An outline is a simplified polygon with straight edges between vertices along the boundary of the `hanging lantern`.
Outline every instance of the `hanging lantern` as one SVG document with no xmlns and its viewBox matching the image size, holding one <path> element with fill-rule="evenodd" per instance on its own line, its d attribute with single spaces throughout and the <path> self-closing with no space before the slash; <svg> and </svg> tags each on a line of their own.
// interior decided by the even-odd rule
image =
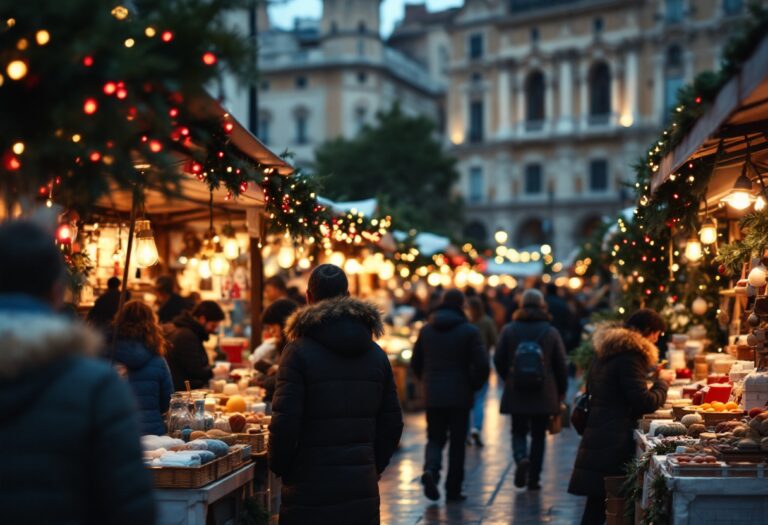
<svg viewBox="0 0 768 525">
<path fill-rule="evenodd" d="M 154 265 L 159 261 L 159 256 L 158 252 L 149 220 L 142 219 L 136 221 L 136 231 L 135 235 L 136 241 L 136 247 L 135 251 L 136 261 L 137 268 L 146 268 Z"/>
<path fill-rule="evenodd" d="M 691 237 L 688 241 L 685 248 L 685 256 L 689 261 L 694 263 L 699 261 L 703 256 L 703 252 L 701 243 L 697 237 Z"/>
<path fill-rule="evenodd" d="M 709 245 L 716 243 L 718 235 L 716 222 L 713 219 L 709 218 L 704 221 L 699 233 L 700 240 L 702 244 Z"/>
<path fill-rule="evenodd" d="M 279 266 L 284 269 L 291 269 L 295 261 L 295 255 L 294 248 L 288 245 L 284 245 L 280 247 L 277 256 L 277 261 Z"/>
<path fill-rule="evenodd" d="M 222 276 L 227 274 L 230 268 L 230 264 L 226 257 L 224 256 L 223 252 L 216 252 L 210 261 L 210 269 L 212 274 L 218 276 Z"/>
<path fill-rule="evenodd" d="M 755 197 L 752 193 L 752 183 L 746 174 L 746 163 L 745 163 L 741 174 L 737 179 L 732 189 L 727 196 L 722 200 L 736 210 L 743 210 L 750 206 L 755 201 Z"/>
<path fill-rule="evenodd" d="M 207 258 L 203 258 L 198 265 L 198 273 L 201 279 L 210 279 L 212 275 L 210 260 Z"/>
<path fill-rule="evenodd" d="M 225 238 L 223 245 L 223 253 L 225 258 L 229 260 L 236 260 L 239 256 L 239 245 L 237 239 L 231 236 Z"/>
</svg>

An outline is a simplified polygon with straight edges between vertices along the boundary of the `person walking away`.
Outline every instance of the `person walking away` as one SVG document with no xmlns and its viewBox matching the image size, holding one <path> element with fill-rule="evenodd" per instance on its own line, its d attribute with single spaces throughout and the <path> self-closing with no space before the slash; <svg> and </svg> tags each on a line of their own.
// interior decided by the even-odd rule
<svg viewBox="0 0 768 525">
<path fill-rule="evenodd" d="M 545 438 L 551 416 L 560 416 L 560 406 L 567 390 L 567 364 L 563 341 L 557 330 L 552 326 L 543 295 L 537 289 L 528 289 L 522 294 L 519 307 L 515 312 L 512 322 L 503 328 L 494 357 L 496 372 L 505 383 L 501 403 L 501 413 L 511 415 L 512 446 L 516 469 L 514 479 L 515 486 L 521 488 L 527 486 L 528 490 L 540 490 L 540 480 L 545 450 Z M 530 434 L 530 454 L 528 443 Z"/>
<path fill-rule="evenodd" d="M 282 479 L 281 503 L 279 523 L 283 525 L 372 525 L 380 522 L 378 480 L 399 443 L 403 427 L 403 419 L 387 354 L 372 339 L 382 334 L 383 326 L 380 313 L 374 305 L 349 297 L 347 276 L 337 266 L 325 264 L 315 268 L 308 281 L 307 306 L 297 311 L 287 322 L 286 332 L 289 343 L 282 353 L 274 397 L 268 454 L 270 469 Z"/>
<path fill-rule="evenodd" d="M 201 301 L 191 313 L 183 313 L 174 319 L 172 324 L 166 327 L 165 332 L 169 345 L 166 359 L 170 369 L 173 381 L 174 389 L 178 391 L 185 389 L 185 381 L 189 380 L 191 388 L 206 388 L 209 380 L 213 377 L 213 370 L 203 343 L 209 339 L 210 334 L 216 333 L 225 316 L 220 306 L 215 301 Z"/>
<path fill-rule="evenodd" d="M 298 309 L 298 304 L 289 299 L 278 299 L 263 311 L 262 318 L 262 344 L 254 350 L 249 359 L 255 369 L 262 373 L 259 383 L 266 391 L 265 401 L 271 401 L 276 385 L 276 375 L 279 364 L 279 360 L 286 342 L 284 331 L 287 320 Z"/>
<path fill-rule="evenodd" d="M 622 476 L 625 464 L 635 456 L 633 433 L 637 419 L 662 407 L 665 402 L 668 388 L 675 376 L 673 370 L 661 370 L 649 389 L 646 382 L 647 374 L 658 362 L 658 350 L 655 344 L 666 325 L 659 314 L 649 309 L 641 309 L 631 315 L 622 326 L 602 326 L 592 335 L 596 356 L 587 377 L 587 388 L 591 396 L 587 422 L 577 454 L 568 490 L 571 494 L 588 496 L 581 524 L 598 525 L 605 521 L 605 498 L 604 477 L 609 476 Z"/>
<path fill-rule="evenodd" d="M 478 329 L 471 324 L 464 312 L 465 295 L 460 291 L 453 289 L 444 292 L 440 305 L 432 312 L 427 323 L 421 330 L 413 351 L 411 366 L 417 378 L 423 381 L 426 399 L 427 437 L 424 471 L 421 479 L 426 497 L 434 501 L 440 498 L 438 486 L 442 464 L 443 449 L 450 436 L 449 463 L 445 486 L 447 501 L 462 501 L 466 498 L 461 492 L 464 473 L 465 443 L 468 431 L 470 410 L 474 400 L 474 393 L 487 381 L 489 372 L 489 359 Z"/>
<path fill-rule="evenodd" d="M 155 292 L 159 306 L 158 313 L 159 323 L 169 323 L 186 311 L 190 310 L 192 307 L 191 303 L 179 295 L 176 291 L 176 285 L 175 278 L 168 275 L 157 277 L 155 285 Z"/>
<path fill-rule="evenodd" d="M 489 355 L 496 344 L 498 336 L 494 320 L 486 313 L 484 305 L 482 301 L 479 297 L 473 297 L 467 300 L 468 306 L 469 318 L 472 323 L 479 331 L 484 347 Z M 487 394 L 489 381 L 485 381 L 481 389 L 474 394 L 474 402 L 471 414 L 471 422 L 470 441 L 480 448 L 484 445 L 481 435 L 483 426 L 484 416 L 485 401 Z"/>
<path fill-rule="evenodd" d="M 132 389 L 140 411 L 140 426 L 142 434 L 163 435 L 166 431 L 163 415 L 168 411 L 173 387 L 171 374 L 164 358 L 167 344 L 155 314 L 149 306 L 138 300 L 131 300 L 124 305 L 116 320 L 116 341 L 114 361 L 126 367 L 127 379 Z"/>
<path fill-rule="evenodd" d="M 88 312 L 87 319 L 88 323 L 93 327 L 103 332 L 107 331 L 112 323 L 118 311 L 120 298 L 120 289 L 121 281 L 116 277 L 110 277 L 107 282 L 107 291 L 98 298 L 97 298 L 92 309 Z"/>
<path fill-rule="evenodd" d="M 130 390 L 108 364 L 96 358 L 102 344 L 100 334 L 79 322 L 74 322 L 54 312 L 62 303 L 66 279 L 65 264 L 52 235 L 29 221 L 9 221 L 0 226 L 0 339 L 0 448 L 7 452 L 0 465 L 0 506 L 3 523 L 35 525 L 61 524 L 84 525 L 95 523 L 111 525 L 155 524 L 155 515 L 150 476 L 143 464 L 137 419 Z"/>
</svg>

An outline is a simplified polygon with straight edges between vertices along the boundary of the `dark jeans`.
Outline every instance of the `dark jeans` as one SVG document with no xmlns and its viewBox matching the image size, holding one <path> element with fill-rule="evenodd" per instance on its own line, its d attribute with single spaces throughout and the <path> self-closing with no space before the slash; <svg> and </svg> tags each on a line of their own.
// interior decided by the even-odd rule
<svg viewBox="0 0 768 525">
<path fill-rule="evenodd" d="M 540 478 L 543 463 L 543 459 L 545 447 L 545 439 L 550 417 L 549 415 L 534 415 L 512 414 L 512 442 L 514 459 L 518 463 L 526 457 L 530 460 L 528 475 L 529 482 L 538 482 Z M 528 448 L 528 434 L 531 434 L 530 455 Z"/>
<path fill-rule="evenodd" d="M 468 430 L 470 408 L 428 408 L 426 412 L 427 416 L 427 430 L 428 442 L 426 448 L 424 470 L 432 472 L 436 479 L 439 479 L 442 463 L 443 449 L 450 436 L 449 459 L 448 472 L 445 487 L 448 495 L 456 495 L 460 493 L 464 475 L 465 443 Z"/>
<path fill-rule="evenodd" d="M 581 523 L 581 525 L 604 525 L 606 518 L 606 505 L 604 496 L 588 496 L 587 499 Z"/>
</svg>

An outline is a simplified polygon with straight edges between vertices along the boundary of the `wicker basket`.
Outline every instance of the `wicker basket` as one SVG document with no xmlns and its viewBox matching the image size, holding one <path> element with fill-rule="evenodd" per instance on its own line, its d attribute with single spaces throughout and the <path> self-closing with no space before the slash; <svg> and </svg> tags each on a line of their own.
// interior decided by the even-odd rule
<svg viewBox="0 0 768 525">
<path fill-rule="evenodd" d="M 224 458 L 219 458 L 199 467 L 149 467 L 151 473 L 153 478 L 153 486 L 157 488 L 180 489 L 198 488 L 206 485 L 216 480 Z"/>
<path fill-rule="evenodd" d="M 266 451 L 269 433 L 266 431 L 255 434 L 236 434 L 236 443 L 250 445 L 252 448 L 252 454 L 260 454 Z"/>
<path fill-rule="evenodd" d="M 694 409 L 690 407 L 685 407 L 683 410 L 683 415 L 693 413 L 697 413 L 703 417 L 705 426 L 710 427 L 714 427 L 720 422 L 740 419 L 746 415 L 745 411 L 736 413 L 732 412 L 708 412 Z"/>
</svg>

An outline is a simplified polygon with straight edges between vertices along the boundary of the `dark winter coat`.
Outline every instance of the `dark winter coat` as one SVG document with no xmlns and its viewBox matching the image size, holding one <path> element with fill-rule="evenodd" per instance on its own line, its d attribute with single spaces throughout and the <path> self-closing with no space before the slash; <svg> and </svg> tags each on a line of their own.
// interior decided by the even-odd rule
<svg viewBox="0 0 768 525">
<path fill-rule="evenodd" d="M 172 324 L 167 326 L 165 334 L 169 343 L 166 359 L 172 376 L 174 389 L 178 391 L 185 389 L 185 380 L 189 380 L 192 389 L 208 387 L 208 382 L 214 375 L 203 343 L 208 340 L 209 335 L 201 324 L 188 313 L 184 313 L 174 319 Z"/>
<path fill-rule="evenodd" d="M 89 312 L 87 318 L 88 322 L 97 328 L 102 329 L 108 328 L 117 313 L 119 307 L 120 293 L 118 288 L 113 290 L 108 290 L 96 300 L 93 307 Z"/>
<path fill-rule="evenodd" d="M 658 361 L 658 349 L 638 333 L 621 327 L 604 327 L 596 332 L 593 338 L 596 356 L 588 377 L 588 387 L 591 397 L 587 425 L 580 444 L 568 491 L 573 494 L 603 496 L 604 492 L 603 477 L 623 475 L 625 464 L 634 457 L 635 448 L 633 433 L 638 418 L 645 414 L 654 412 L 665 403 L 668 386 L 662 381 L 657 380 L 649 390 L 646 381 L 647 372 Z"/>
<path fill-rule="evenodd" d="M 471 324 L 461 309 L 443 306 L 433 311 L 427 324 L 422 328 L 413 350 L 411 366 L 415 374 L 424 384 L 427 408 L 470 408 L 474 401 L 474 392 L 483 386 L 489 375 L 489 356 L 477 328 Z"/>
<path fill-rule="evenodd" d="M 118 377 L 109 365 L 95 358 L 101 340 L 92 330 L 53 314 L 47 307 L 28 296 L 0 296 L 0 450 L 4 451 L 0 465 L 0 523 L 46 525 L 153 524 L 155 519 L 150 477 L 142 462 L 142 453 L 133 399 L 128 385 Z"/>
<path fill-rule="evenodd" d="M 504 327 L 497 346 L 494 358 L 494 365 L 499 376 L 505 383 L 501 404 L 501 414 L 554 415 L 560 413 L 560 399 L 565 396 L 567 388 L 567 365 L 564 344 L 558 332 L 550 323 L 550 317 L 543 309 L 526 307 L 516 311 L 512 323 Z M 514 365 L 517 346 L 522 342 L 537 340 L 543 353 L 544 382 L 541 389 L 537 391 L 522 391 L 515 388 L 512 372 Z"/>
<path fill-rule="evenodd" d="M 344 297 L 325 301 L 300 309 L 287 321 L 286 332 L 289 342 L 281 356 L 270 431 L 269 465 L 272 471 L 282 478 L 280 525 L 366 525 L 379 523 L 379 503 L 378 478 L 387 465 L 399 442 L 404 423 L 387 354 L 371 339 L 382 334 L 382 322 L 378 310 L 372 305 L 353 298 Z"/>
<path fill-rule="evenodd" d="M 139 408 L 140 429 L 143 434 L 163 435 L 165 431 L 165 424 L 162 414 L 166 413 L 169 407 L 173 386 L 170 372 L 164 358 L 151 352 L 146 347 L 141 341 L 131 340 L 117 340 L 115 352 L 115 361 L 124 365 L 128 372 L 128 379 Z"/>
</svg>

